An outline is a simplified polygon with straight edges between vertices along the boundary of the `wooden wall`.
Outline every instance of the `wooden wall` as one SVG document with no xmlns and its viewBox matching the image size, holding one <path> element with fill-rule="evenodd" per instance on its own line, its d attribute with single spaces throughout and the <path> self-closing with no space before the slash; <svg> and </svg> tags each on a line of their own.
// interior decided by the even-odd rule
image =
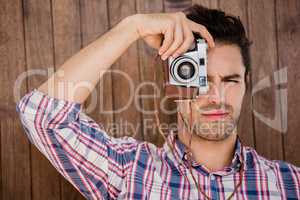
<svg viewBox="0 0 300 200">
<path fill-rule="evenodd" d="M 259 153 L 271 159 L 282 159 L 300 166 L 300 124 L 298 119 L 300 115 L 300 109 L 298 105 L 300 101 L 300 80 L 300 49 L 300 0 L 197 0 L 191 1 L 183 0 L 40 0 L 0 0 L 0 135 L 0 199 L 7 200 L 26 200 L 83 199 L 79 193 L 59 175 L 46 159 L 28 141 L 21 126 L 15 111 L 15 100 L 13 96 L 13 88 L 18 76 L 24 71 L 32 69 L 45 69 L 52 68 L 57 69 L 64 61 L 108 30 L 126 16 L 136 13 L 145 13 L 181 10 L 195 2 L 213 8 L 220 8 L 232 14 L 239 15 L 247 28 L 247 32 L 250 38 L 254 42 L 252 48 L 252 68 L 250 89 L 245 98 L 239 129 L 241 137 L 246 144 L 255 147 Z M 136 85 L 144 81 L 154 81 L 154 73 L 160 71 L 159 67 L 148 67 L 155 52 L 140 41 L 131 46 L 117 62 L 113 65 L 111 69 L 120 69 L 132 77 Z M 107 73 L 102 82 L 96 89 L 98 96 L 101 91 L 105 98 L 101 100 L 106 110 L 120 108 L 129 96 L 129 91 L 125 90 L 127 82 L 120 77 Z M 128 109 L 121 113 L 115 114 L 99 114 L 99 101 L 97 107 L 90 112 L 90 116 L 107 126 L 110 122 L 121 122 L 127 119 L 129 123 L 140 124 L 146 120 L 154 120 L 153 115 L 143 114 L 132 104 Z M 282 133 L 268 126 L 259 119 L 253 110 L 271 119 L 275 116 L 284 116 L 287 112 L 287 130 Z M 22 95 L 38 86 L 47 78 L 43 75 L 36 75 L 26 79 L 21 86 Z M 140 126 L 134 137 L 161 144 L 162 140 L 157 133 Z M 271 86 L 252 95 L 251 93 L 261 79 L 270 76 Z M 153 101 L 141 98 L 140 103 L 146 110 L 151 110 L 153 106 Z M 281 98 L 278 105 L 276 99 L 276 93 L 279 89 L 287 93 L 287 99 Z M 287 70 L 287 82 L 284 76 L 274 77 L 274 72 L 281 69 Z M 151 94 L 154 90 L 145 86 L 140 92 L 144 94 Z M 279 127 L 284 128 L 285 120 L 274 121 Z M 276 77 L 284 83 L 279 86 L 274 86 Z M 169 116 L 161 116 L 164 122 L 170 122 Z M 112 132 L 113 136 L 122 136 Z M 289 110 L 284 110 L 286 104 Z"/>
</svg>

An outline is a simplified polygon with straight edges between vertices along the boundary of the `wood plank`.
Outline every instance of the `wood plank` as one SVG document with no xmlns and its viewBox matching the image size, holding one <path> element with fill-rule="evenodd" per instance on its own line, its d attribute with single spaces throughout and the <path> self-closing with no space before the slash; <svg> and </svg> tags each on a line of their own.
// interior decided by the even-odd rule
<svg viewBox="0 0 300 200">
<path fill-rule="evenodd" d="M 52 3 L 54 40 L 55 58 L 55 66 L 58 68 L 68 59 L 72 56 L 79 51 L 82 46 L 81 38 L 80 15 L 80 7 L 79 0 L 53 0 Z M 61 199 L 84 199 L 77 190 L 62 177 L 61 178 Z"/>
<path fill-rule="evenodd" d="M 247 27 L 248 24 L 247 19 L 247 0 L 219 0 L 219 8 L 227 13 L 240 17 L 245 27 Z"/>
<path fill-rule="evenodd" d="M 1 173 L 0 180 L 0 196 L 2 200 L 3 198 L 3 194 L 4 188 L 2 182 L 3 182 L 2 179 L 2 152 L 1 154 L 2 150 L 1 152 L 2 147 L 2 143 L 1 136 L 2 135 L 1 132 L 2 128 L 1 130 L 1 120 L 0 122 L 0 175 Z"/>
<path fill-rule="evenodd" d="M 65 61 L 79 51 L 82 45 L 81 42 L 80 12 L 79 5 L 79 0 L 53 0 L 52 3 L 53 15 L 54 37 L 55 59 L 55 65 L 57 68 L 62 65 Z"/>
<path fill-rule="evenodd" d="M 254 42 L 251 50 L 252 58 L 252 68 L 254 73 L 252 73 L 252 86 L 255 91 L 262 79 L 270 77 L 271 81 L 273 79 L 272 75 L 277 69 L 277 64 L 276 35 L 275 31 L 276 29 L 274 7 L 274 0 L 269 0 L 263 1 L 255 0 L 249 2 L 249 27 L 251 40 Z M 273 119 L 275 116 L 275 106 L 276 100 L 274 87 L 269 87 L 257 92 L 253 93 L 253 109 L 255 116 L 254 121 L 256 144 L 257 152 L 270 159 L 283 159 L 282 137 L 278 131 L 274 130 L 274 126 L 266 124 L 266 120 L 261 120 L 259 117 L 260 114 L 269 119 Z M 279 110 L 280 115 L 281 110 Z"/>
<path fill-rule="evenodd" d="M 219 7 L 219 1 L 217 0 L 193 0 L 193 4 L 198 4 L 209 8 L 218 9 Z"/>
<path fill-rule="evenodd" d="M 31 194 L 30 190 L 31 186 L 30 177 L 30 154 L 29 143 L 24 134 L 24 131 L 21 126 L 15 110 L 15 103 L 18 99 L 15 99 L 13 94 L 14 82 L 20 73 L 25 70 L 25 57 L 23 24 L 22 1 L 0 0 L 0 60 L 1 66 L 0 83 L 0 108 L 5 111 L 0 119 L 1 155 L 1 173 L 1 190 L 0 199 L 31 199 Z M 22 97 L 26 91 L 26 83 L 23 83 L 18 91 Z"/>
<path fill-rule="evenodd" d="M 254 130 L 252 126 L 253 122 L 252 112 L 251 101 L 251 91 L 252 87 L 250 82 L 249 86 L 248 91 L 246 91 L 243 102 L 240 118 L 238 126 L 238 132 L 240 137 L 243 142 L 244 145 L 255 147 L 254 134 Z M 219 8 L 227 13 L 237 16 L 240 16 L 241 19 L 243 24 L 246 29 L 246 34 L 247 32 L 249 36 L 248 30 L 247 5 L 247 1 L 245 0 L 219 0 Z M 250 75 L 250 80 L 251 78 L 251 73 Z"/>
<path fill-rule="evenodd" d="M 30 150 L 27 138 L 23 132 L 23 129 L 20 123 L 18 118 L 9 118 L 5 119 L 1 119 L 1 131 L 0 129 L 2 143 L 1 148 L 1 160 L 2 166 L 1 171 L 2 187 L 2 199 L 14 199 L 18 200 L 25 199 L 31 199 L 30 180 Z"/>
<path fill-rule="evenodd" d="M 94 1 L 80 0 L 82 38 L 83 47 L 94 41 L 108 30 L 109 26 L 107 8 L 107 0 L 98 0 Z M 113 111 L 112 86 L 111 73 L 107 71 L 104 75 L 101 80 L 97 85 L 94 91 L 92 91 L 96 93 L 95 97 L 90 96 L 87 101 L 86 108 L 86 112 L 95 120 L 103 125 L 107 130 L 113 122 L 113 113 L 109 111 Z"/>
<path fill-rule="evenodd" d="M 130 87 L 134 91 L 140 82 L 138 63 L 137 43 L 133 43 L 127 50 L 112 67 L 112 71 L 113 70 L 124 73 L 130 78 L 130 82 L 124 76 L 114 72 L 112 76 L 113 95 L 114 115 L 115 123 L 118 131 L 112 133 L 113 135 L 118 137 L 122 136 L 129 135 L 133 136 L 138 139 L 143 139 L 142 133 L 141 118 L 141 114 L 135 105 L 134 100 L 134 94 L 130 91 Z M 136 13 L 135 1 L 129 0 L 117 0 L 113 1 L 108 1 L 109 9 L 109 13 L 110 27 L 114 26 L 121 20 L 127 16 L 131 15 Z M 125 109 L 119 112 L 117 111 L 123 108 Z M 130 86 L 131 83 L 133 87 Z"/>
<path fill-rule="evenodd" d="M 174 12 L 181 11 L 191 6 L 192 4 L 192 0 L 179 0 L 181 1 L 175 0 L 164 0 L 164 11 L 167 12 Z"/>
<path fill-rule="evenodd" d="M 282 87 L 283 89 L 287 89 L 288 94 L 288 98 L 286 102 L 282 102 L 282 108 L 287 102 L 288 109 L 282 111 L 287 114 L 287 132 L 283 134 L 284 140 L 285 160 L 294 164 L 300 167 L 300 148 L 299 144 L 300 138 L 299 132 L 300 128 L 299 117 L 300 109 L 299 105 L 300 99 L 299 93 L 300 87 L 299 77 L 300 71 L 299 67 L 300 57 L 300 52 L 299 48 L 300 42 L 300 28 L 299 24 L 300 18 L 300 4 L 299 0 L 291 0 L 287 1 L 276 1 L 276 12 L 278 43 L 278 53 L 279 69 L 283 69 L 287 66 L 287 87 Z"/>
<path fill-rule="evenodd" d="M 154 92 L 158 92 L 161 98 L 156 99 L 159 103 L 163 96 L 163 72 L 161 63 L 154 63 L 154 58 L 158 51 L 150 47 L 142 40 L 142 39 L 138 41 L 139 57 L 139 63 L 141 82 L 142 86 L 139 92 L 139 95 L 145 95 L 145 98 L 141 97 L 141 107 L 143 110 L 142 114 L 143 118 L 143 128 L 144 140 L 148 141 L 155 144 L 159 146 L 163 144 L 164 140 L 157 130 L 155 122 L 155 117 L 153 112 L 155 108 L 154 107 L 154 97 L 147 98 L 146 95 L 154 96 Z M 163 0 L 149 0 L 141 1 L 137 0 L 137 13 L 159 13 L 163 12 Z M 163 115 L 161 112 L 160 117 L 161 123 L 167 122 L 169 116 Z M 157 80 L 155 80 L 154 72 L 157 76 Z M 154 90 L 155 87 L 159 88 L 159 91 Z M 161 64 L 157 66 L 156 64 Z"/>
<path fill-rule="evenodd" d="M 28 71 L 41 70 L 46 73 L 48 68 L 54 68 L 53 45 L 53 41 L 52 32 L 53 34 L 51 15 L 51 6 L 50 1 L 29 0 L 24 2 L 24 14 L 26 50 L 27 67 Z M 58 184 L 60 180 L 60 175 L 45 157 L 39 151 L 36 147 L 32 145 L 31 148 L 32 161 L 31 159 L 32 171 L 32 192 L 33 196 L 32 199 L 60 199 L 60 184 Z M 28 77 L 28 91 L 30 91 L 37 87 L 47 80 L 47 75 L 36 75 Z"/>
</svg>

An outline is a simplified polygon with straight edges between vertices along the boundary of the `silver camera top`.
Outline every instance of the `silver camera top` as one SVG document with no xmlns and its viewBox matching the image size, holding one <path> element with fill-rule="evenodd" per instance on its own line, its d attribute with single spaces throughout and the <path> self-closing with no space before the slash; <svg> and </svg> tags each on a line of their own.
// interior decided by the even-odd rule
<svg viewBox="0 0 300 200">
<path fill-rule="evenodd" d="M 208 46 L 204 39 L 198 39 L 190 49 L 185 53 L 181 55 L 174 59 L 170 57 L 168 60 L 169 84 L 178 86 L 189 87 L 197 87 L 200 94 L 206 94 L 208 90 L 207 75 L 207 50 Z"/>
</svg>

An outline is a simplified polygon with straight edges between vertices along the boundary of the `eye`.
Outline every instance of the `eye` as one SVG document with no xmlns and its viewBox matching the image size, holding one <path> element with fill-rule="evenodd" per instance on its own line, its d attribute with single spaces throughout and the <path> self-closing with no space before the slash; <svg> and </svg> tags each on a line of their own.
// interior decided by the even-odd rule
<svg viewBox="0 0 300 200">
<path fill-rule="evenodd" d="M 223 80 L 226 82 L 230 82 L 239 83 L 239 81 L 237 80 L 229 79 L 227 80 Z"/>
</svg>

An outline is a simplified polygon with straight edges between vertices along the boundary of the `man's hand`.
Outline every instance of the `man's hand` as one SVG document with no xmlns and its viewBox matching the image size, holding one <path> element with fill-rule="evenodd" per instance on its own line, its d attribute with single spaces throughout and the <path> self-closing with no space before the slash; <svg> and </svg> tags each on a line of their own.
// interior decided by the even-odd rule
<svg viewBox="0 0 300 200">
<path fill-rule="evenodd" d="M 176 57 L 188 50 L 194 41 L 194 37 L 192 32 L 200 34 L 207 42 L 210 48 L 215 46 L 213 38 L 206 28 L 202 25 L 189 20 L 183 12 L 178 12 L 174 13 L 168 13 L 146 14 L 137 14 L 133 16 L 136 20 L 138 32 L 139 36 L 150 46 L 154 48 L 159 50 L 159 55 L 161 55 L 162 59 L 166 60 L 169 56 Z"/>
</svg>

